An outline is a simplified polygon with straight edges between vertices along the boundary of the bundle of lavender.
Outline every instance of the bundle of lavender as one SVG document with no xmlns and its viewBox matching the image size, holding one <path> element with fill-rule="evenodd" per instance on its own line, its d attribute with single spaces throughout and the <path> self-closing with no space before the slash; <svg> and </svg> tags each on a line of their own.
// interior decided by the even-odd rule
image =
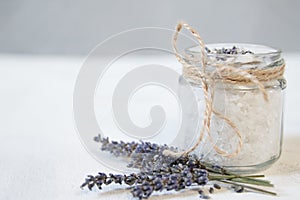
<svg viewBox="0 0 300 200">
<path fill-rule="evenodd" d="M 261 187 L 274 187 L 269 181 L 261 179 L 265 175 L 246 175 L 244 176 L 231 173 L 219 166 L 203 162 L 199 157 L 194 154 L 184 155 L 177 157 L 163 153 L 166 151 L 178 152 L 177 148 L 166 146 L 168 145 L 160 145 L 148 142 L 130 142 L 130 143 L 111 141 L 107 138 L 103 138 L 99 135 L 93 139 L 100 143 L 102 151 L 107 151 L 117 157 L 123 156 L 129 158 L 129 162 L 128 167 L 139 169 L 139 173 L 134 173 L 126 175 L 116 174 L 106 174 L 101 172 L 94 176 L 88 175 L 81 187 L 82 188 L 87 187 L 90 191 L 94 186 L 101 190 L 103 185 L 108 185 L 113 183 L 118 184 L 125 184 L 129 186 L 133 197 L 140 199 L 147 198 L 156 191 L 171 190 L 178 191 L 195 186 L 201 186 L 198 191 L 201 199 L 206 199 L 211 198 L 203 191 L 202 186 L 208 186 L 208 193 L 213 193 L 215 189 L 221 189 L 220 185 L 229 186 L 229 188 L 233 188 L 235 192 L 253 191 L 271 195 L 276 195 L 276 193 L 264 189 Z"/>
</svg>

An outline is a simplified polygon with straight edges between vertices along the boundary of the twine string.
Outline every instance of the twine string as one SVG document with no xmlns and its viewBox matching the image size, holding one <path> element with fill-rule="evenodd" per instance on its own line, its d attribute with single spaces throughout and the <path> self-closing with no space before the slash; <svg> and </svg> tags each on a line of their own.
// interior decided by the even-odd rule
<svg viewBox="0 0 300 200">
<path fill-rule="evenodd" d="M 206 58 L 205 44 L 199 33 L 188 24 L 184 22 L 180 22 L 177 26 L 172 40 L 173 48 L 176 57 L 183 67 L 183 76 L 194 81 L 196 83 L 201 85 L 204 97 L 205 105 L 204 116 L 202 122 L 202 126 L 199 137 L 194 145 L 190 148 L 184 151 L 175 153 L 167 150 L 163 153 L 166 155 L 179 156 L 188 154 L 196 149 L 200 144 L 206 132 L 209 140 L 212 144 L 215 151 L 222 156 L 231 158 L 237 155 L 241 150 L 243 143 L 241 134 L 237 127 L 230 119 L 219 112 L 213 107 L 214 87 L 216 80 L 226 83 L 239 84 L 246 84 L 251 83 L 257 86 L 259 90 L 263 95 L 264 100 L 268 103 L 268 95 L 262 82 L 275 79 L 283 76 L 285 65 L 274 68 L 258 69 L 246 69 L 237 68 L 228 64 L 214 64 L 215 69 L 211 72 L 206 71 Z M 213 143 L 213 138 L 210 132 L 212 113 L 232 128 L 238 139 L 238 144 L 236 149 L 232 152 L 227 152 L 222 149 L 215 143 Z M 199 45 L 201 57 L 200 61 L 201 67 L 190 64 L 191 59 L 183 58 L 179 53 L 177 46 L 177 42 L 179 34 L 183 27 L 190 32 L 196 39 Z"/>
</svg>

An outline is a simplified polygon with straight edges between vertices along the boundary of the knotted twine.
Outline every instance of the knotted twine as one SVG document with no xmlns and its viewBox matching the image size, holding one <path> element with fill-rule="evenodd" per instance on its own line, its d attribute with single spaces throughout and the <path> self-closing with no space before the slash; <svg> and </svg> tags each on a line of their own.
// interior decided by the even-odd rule
<svg viewBox="0 0 300 200">
<path fill-rule="evenodd" d="M 179 22 L 177 25 L 172 42 L 175 55 L 177 59 L 183 66 L 183 77 L 193 81 L 194 83 L 201 84 L 205 102 L 205 108 L 201 131 L 197 141 L 190 149 L 180 152 L 174 152 L 167 150 L 164 151 L 164 155 L 179 156 L 188 154 L 195 150 L 200 144 L 206 131 L 208 135 L 209 140 L 212 144 L 215 151 L 222 156 L 230 158 L 236 156 L 241 150 L 243 143 L 241 134 L 236 125 L 227 117 L 216 111 L 212 104 L 214 93 L 214 85 L 216 81 L 221 81 L 225 83 L 238 84 L 247 84 L 251 83 L 257 86 L 259 90 L 262 94 L 265 101 L 268 102 L 268 95 L 262 82 L 278 79 L 284 75 L 285 64 L 279 66 L 260 69 L 256 68 L 252 69 L 241 69 L 229 64 L 214 64 L 214 71 L 206 71 L 207 57 L 205 49 L 205 45 L 199 33 L 187 23 L 183 22 Z M 223 150 L 215 144 L 213 144 L 213 140 L 210 131 L 212 113 L 219 118 L 223 120 L 231 127 L 238 138 L 238 144 L 236 149 L 232 152 L 227 152 Z M 178 35 L 182 28 L 187 29 L 196 39 L 199 44 L 201 56 L 201 60 L 200 61 L 201 67 L 190 64 L 191 59 L 182 57 L 179 53 L 177 46 Z M 255 63 L 245 63 L 248 64 L 256 64 Z"/>
</svg>

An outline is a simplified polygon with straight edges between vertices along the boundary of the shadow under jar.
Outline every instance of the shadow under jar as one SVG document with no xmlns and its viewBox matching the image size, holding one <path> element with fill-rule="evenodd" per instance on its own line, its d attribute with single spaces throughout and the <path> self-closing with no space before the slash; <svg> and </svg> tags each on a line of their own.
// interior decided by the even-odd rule
<svg viewBox="0 0 300 200">
<path fill-rule="evenodd" d="M 264 85 L 268 97 L 268 101 L 265 100 L 261 91 L 256 84 L 250 82 L 246 84 L 237 82 L 234 83 L 217 80 L 213 87 L 214 95 L 212 104 L 215 109 L 234 123 L 240 133 L 242 143 L 241 148 L 236 156 L 225 156 L 217 152 L 216 147 L 227 153 L 235 151 L 239 145 L 239 138 L 236 132 L 225 121 L 213 114 L 211 120 L 210 137 L 207 133 L 203 138 L 201 143 L 195 151 L 200 156 L 207 162 L 224 167 L 231 172 L 240 173 L 251 173 L 263 170 L 272 165 L 280 156 L 281 152 L 283 128 L 283 118 L 284 96 L 286 85 L 286 81 L 283 76 L 272 77 L 272 74 L 261 74 L 267 78 L 259 81 Z M 208 72 L 214 70 L 217 64 L 227 65 L 246 70 L 264 70 L 266 69 L 275 70 L 282 68 L 286 64 L 281 56 L 281 51 L 267 46 L 248 44 L 209 44 L 206 49 L 206 69 Z M 198 103 L 198 109 L 192 108 L 183 113 L 183 117 L 192 118 L 197 114 L 197 120 L 191 119 L 189 120 L 200 124 L 195 134 L 195 126 L 191 124 L 184 127 L 186 133 L 182 141 L 182 147 L 186 148 L 194 144 L 200 135 L 205 104 L 201 85 L 188 76 L 180 77 L 179 84 L 179 94 L 180 98 L 192 98 L 185 95 L 185 86 L 187 80 L 192 87 Z M 201 69 L 200 62 L 201 56 L 199 47 L 191 47 L 185 51 L 189 58 L 189 63 Z"/>
</svg>

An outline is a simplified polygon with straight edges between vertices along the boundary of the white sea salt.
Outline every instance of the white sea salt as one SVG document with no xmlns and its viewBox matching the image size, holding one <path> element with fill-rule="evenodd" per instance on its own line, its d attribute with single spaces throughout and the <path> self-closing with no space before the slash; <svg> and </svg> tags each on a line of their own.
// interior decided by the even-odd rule
<svg viewBox="0 0 300 200">
<path fill-rule="evenodd" d="M 215 145 L 220 149 L 228 153 L 234 152 L 238 147 L 238 137 L 232 128 L 223 120 L 212 114 L 211 123 L 210 136 L 206 133 L 201 143 L 195 151 L 198 155 L 203 157 L 204 160 L 217 165 L 224 166 L 237 172 L 254 172 L 264 169 L 274 162 L 279 158 L 281 151 L 283 124 L 284 90 L 287 84 L 282 76 L 277 79 L 263 82 L 268 96 L 268 101 L 265 101 L 261 92 L 255 84 L 224 84 L 220 81 L 215 85 L 214 94 L 213 107 L 233 122 L 241 134 L 242 146 L 238 154 L 232 157 L 227 157 L 217 152 L 214 148 Z M 276 67 L 284 64 L 279 51 L 269 47 L 257 45 L 247 45 L 246 43 L 245 48 L 255 52 L 249 56 L 233 57 L 229 56 L 229 60 L 226 60 L 226 55 L 223 55 L 222 63 L 241 63 L 243 69 L 255 68 Z M 182 116 L 189 118 L 192 123 L 185 126 L 186 134 L 182 142 L 182 147 L 185 148 L 191 147 L 199 137 L 204 113 L 204 107 L 205 105 L 202 88 L 198 85 L 193 85 L 194 92 L 198 100 L 198 112 L 193 108 L 188 109 Z M 179 89 L 181 97 L 191 99 L 191 96 L 185 96 L 184 90 L 186 90 L 182 83 Z M 211 66 L 213 67 L 214 62 L 220 62 L 217 58 L 212 55 L 210 59 Z M 194 123 L 199 123 L 199 128 L 196 135 Z M 254 61 L 259 64 L 255 66 L 246 64 Z M 200 56 L 195 52 L 189 52 L 195 57 Z"/>
<path fill-rule="evenodd" d="M 267 89 L 269 101 L 265 101 L 262 94 L 257 88 L 243 89 L 235 86 L 233 87 L 228 86 L 224 89 L 220 88 L 215 91 L 215 100 L 213 104 L 216 109 L 230 119 L 237 127 L 241 134 L 243 145 L 238 155 L 232 158 L 225 157 L 217 153 L 212 147 L 211 143 L 206 142 L 205 148 L 199 148 L 199 152 L 203 153 L 206 160 L 215 162 L 223 166 L 243 166 L 258 165 L 269 161 L 278 157 L 280 153 L 282 112 L 283 101 L 281 88 L 271 88 Z M 238 145 L 238 137 L 230 126 L 229 126 L 222 120 L 213 116 L 211 130 L 212 138 L 218 147 L 227 152 L 234 152 Z"/>
<path fill-rule="evenodd" d="M 255 87 L 235 86 L 230 84 L 224 85 L 220 84 L 216 85 L 215 94 L 213 105 L 216 110 L 223 114 L 233 122 L 237 126 L 242 138 L 242 147 L 238 155 L 230 158 L 224 156 L 216 152 L 213 146 L 216 145 L 221 149 L 229 153 L 234 152 L 238 146 L 238 137 L 231 127 L 222 120 L 213 115 L 211 122 L 211 130 L 210 132 L 212 141 L 209 140 L 209 136 L 206 134 L 196 151 L 199 156 L 203 156 L 204 160 L 221 166 L 232 167 L 235 171 L 244 170 L 238 168 L 253 167 L 263 168 L 269 162 L 275 161 L 279 157 L 281 149 L 282 129 L 282 119 L 283 121 L 282 109 L 284 101 L 283 97 L 282 90 L 278 84 L 273 83 L 273 87 L 265 88 L 268 95 L 268 102 L 264 100 L 262 93 Z M 198 134 L 192 134 L 195 129 L 194 124 L 189 124 L 185 129 L 187 133 L 184 138 L 181 147 L 186 148 L 190 147 L 198 139 L 201 128 L 202 118 L 203 120 L 204 104 L 201 87 L 195 87 L 194 91 L 198 98 L 199 113 L 195 109 L 191 108 L 185 113 L 183 117 L 189 117 L 191 121 L 199 124 Z M 195 118 L 196 114 L 199 114 L 198 122 Z"/>
</svg>

